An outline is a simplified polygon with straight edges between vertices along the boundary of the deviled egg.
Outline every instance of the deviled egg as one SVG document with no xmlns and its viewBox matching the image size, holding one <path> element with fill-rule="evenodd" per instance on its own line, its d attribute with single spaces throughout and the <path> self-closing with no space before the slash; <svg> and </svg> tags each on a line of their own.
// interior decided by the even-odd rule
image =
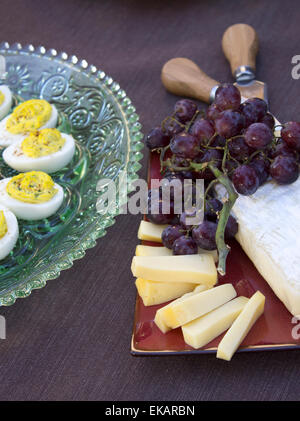
<svg viewBox="0 0 300 421">
<path fill-rule="evenodd" d="M 53 173 L 63 168 L 71 161 L 75 151 L 75 142 L 72 136 L 61 132 L 55 128 L 48 128 L 30 133 L 25 139 L 20 140 L 6 148 L 3 153 L 3 159 L 10 167 L 20 172 L 24 172 L 32 170 L 40 171 L 44 171 L 48 173 Z"/>
<path fill-rule="evenodd" d="M 32 99 L 19 104 L 13 111 L 13 112 L 3 119 L 0 123 L 0 146 L 8 146 L 19 140 L 23 140 L 30 133 L 45 128 L 52 128 L 57 125 L 58 113 L 55 106 L 42 99 Z"/>
<path fill-rule="evenodd" d="M 11 108 L 12 104 L 12 94 L 8 86 L 4 85 L 0 85 L 0 120 L 2 120 L 9 112 Z"/>
<path fill-rule="evenodd" d="M 15 246 L 19 235 L 19 231 L 17 219 L 13 213 L 5 207 L 0 205 L 0 260 L 4 259 L 12 250 Z"/>
<path fill-rule="evenodd" d="M 55 213 L 60 207 L 63 201 L 64 195 L 63 188 L 54 182 L 50 175 L 40 171 L 30 171 L 32 172 L 21 173 L 13 177 L 0 180 L 0 204 L 5 205 L 8 209 L 14 213 L 17 218 L 28 220 L 37 220 L 47 218 Z"/>
</svg>

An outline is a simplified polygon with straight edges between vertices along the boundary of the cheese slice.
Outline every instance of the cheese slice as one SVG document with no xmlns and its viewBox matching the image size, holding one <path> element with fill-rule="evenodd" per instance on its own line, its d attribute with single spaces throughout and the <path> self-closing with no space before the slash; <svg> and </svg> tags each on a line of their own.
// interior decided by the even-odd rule
<svg viewBox="0 0 300 421">
<path fill-rule="evenodd" d="M 229 361 L 230 361 L 233 355 L 248 333 L 253 325 L 262 314 L 264 310 L 265 298 L 261 292 L 257 291 L 250 299 L 223 338 L 219 344 L 217 352 L 217 358 L 223 359 Z"/>
<path fill-rule="evenodd" d="M 178 283 L 158 282 L 146 280 L 141 278 L 137 278 L 135 282 L 138 292 L 145 306 L 157 305 L 174 299 L 182 296 L 182 295 L 192 291 L 196 286 L 196 284 L 188 283 Z"/>
<path fill-rule="evenodd" d="M 192 292 L 184 294 L 182 297 L 178 298 L 165 306 L 157 310 L 156 313 L 154 321 L 158 327 L 163 333 L 167 333 L 167 332 L 172 329 L 166 324 L 165 319 L 165 315 L 166 309 L 170 308 L 172 305 L 176 305 L 176 303 L 184 301 L 186 298 L 194 294 L 196 294 L 203 291 L 207 289 L 208 288 L 204 285 L 198 285 Z"/>
<path fill-rule="evenodd" d="M 173 255 L 173 254 L 172 250 L 165 247 L 160 246 L 158 247 L 155 246 L 137 245 L 135 255 L 140 256 L 169 256 Z M 218 260 L 218 254 L 217 250 L 206 250 L 199 248 L 198 249 L 198 253 L 201 254 L 211 254 L 215 262 L 219 261 Z"/>
<path fill-rule="evenodd" d="M 300 176 L 297 181 L 289 185 L 279 185 L 271 181 L 264 184 L 252 196 L 239 196 L 233 208 L 233 212 L 238 220 L 239 228 L 236 238 L 246 253 L 277 296 L 293 315 L 300 315 L 300 229 Z M 223 186 L 217 186 L 218 197 L 224 197 L 225 193 Z"/>
<path fill-rule="evenodd" d="M 212 256 L 207 254 L 203 254 L 201 255 L 190 255 L 168 256 L 152 256 L 154 257 L 136 256 L 133 257 L 131 269 L 134 276 L 149 280 L 161 282 L 187 282 L 191 283 L 204 284 L 208 286 L 213 286 L 217 281 L 217 273 L 214 261 Z"/>
<path fill-rule="evenodd" d="M 173 329 L 186 324 L 222 305 L 236 297 L 237 293 L 232 285 L 228 283 L 190 296 L 186 300 L 177 303 L 169 307 L 164 314 L 164 319 L 166 324 Z"/>
<path fill-rule="evenodd" d="M 138 245 L 136 248 L 135 256 L 169 256 L 173 255 L 172 250 L 168 249 L 169 248 L 159 246 L 159 247 L 152 246 Z"/>
<path fill-rule="evenodd" d="M 138 237 L 140 240 L 144 240 L 156 242 L 162 243 L 161 237 L 164 230 L 168 225 L 163 225 L 153 224 L 153 223 L 142 220 L 139 227 L 138 233 Z"/>
<path fill-rule="evenodd" d="M 196 349 L 203 347 L 230 327 L 233 322 L 244 308 L 249 299 L 245 297 L 241 296 L 228 302 L 203 316 L 188 323 L 182 326 L 182 331 L 185 342 L 189 345 Z"/>
</svg>

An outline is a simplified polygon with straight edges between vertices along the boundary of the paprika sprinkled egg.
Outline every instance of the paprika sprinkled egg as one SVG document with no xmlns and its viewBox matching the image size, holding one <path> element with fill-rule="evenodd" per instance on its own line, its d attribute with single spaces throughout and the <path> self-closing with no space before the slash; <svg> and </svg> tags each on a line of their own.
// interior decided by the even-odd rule
<svg viewBox="0 0 300 421">
<path fill-rule="evenodd" d="M 13 213 L 5 207 L 0 205 L 0 260 L 4 259 L 14 248 L 17 241 L 19 235 L 19 231 L 17 219 Z"/>
<path fill-rule="evenodd" d="M 0 146 L 8 146 L 19 140 L 23 140 L 30 133 L 45 128 L 52 128 L 56 126 L 58 117 L 58 113 L 55 106 L 42 99 L 32 99 L 19 104 L 12 113 L 5 117 L 0 123 Z"/>
<path fill-rule="evenodd" d="M 12 168 L 20 172 L 24 172 L 33 170 L 40 171 L 44 171 L 48 173 L 53 173 L 65 167 L 71 161 L 75 151 L 75 143 L 74 139 L 71 135 L 65 134 L 54 128 L 47 129 L 44 129 L 30 133 L 25 139 L 17 141 L 4 150 L 3 155 L 4 161 Z"/>
<path fill-rule="evenodd" d="M 12 94 L 8 86 L 4 85 L 0 85 L 0 120 L 2 120 L 9 112 L 11 108 L 12 104 Z"/>
<path fill-rule="evenodd" d="M 55 213 L 60 207 L 63 201 L 64 195 L 63 188 L 58 184 L 54 182 L 51 176 L 41 171 L 30 171 L 32 172 L 21 173 L 13 177 L 0 180 L 0 204 L 5 206 L 14 213 L 17 218 L 28 220 L 37 220 L 47 218 Z"/>
</svg>

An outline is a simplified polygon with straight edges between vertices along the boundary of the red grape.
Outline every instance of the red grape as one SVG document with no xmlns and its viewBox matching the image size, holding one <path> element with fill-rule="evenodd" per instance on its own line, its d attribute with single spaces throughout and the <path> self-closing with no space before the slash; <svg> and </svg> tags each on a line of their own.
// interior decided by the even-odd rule
<svg viewBox="0 0 300 421">
<path fill-rule="evenodd" d="M 282 138 L 287 145 L 289 147 L 298 151 L 300 151 L 300 122 L 296 122 L 292 121 L 285 124 L 281 131 L 281 134 Z"/>
<path fill-rule="evenodd" d="M 234 158 L 238 160 L 242 160 L 246 158 L 250 155 L 250 149 L 248 145 L 246 143 L 243 137 L 239 137 L 235 138 L 228 142 L 228 149 L 230 154 L 232 158 Z"/>
<path fill-rule="evenodd" d="M 270 168 L 270 174 L 275 181 L 279 184 L 290 184 L 297 180 L 299 173 L 299 169 L 297 161 L 293 158 L 289 156 L 285 156 L 279 155 L 275 159 Z"/>
<path fill-rule="evenodd" d="M 173 254 L 176 255 L 184 255 L 197 254 L 198 252 L 198 247 L 196 242 L 191 237 L 183 236 L 182 236 L 178 238 L 178 239 L 174 241 L 172 249 L 173 249 Z"/>
<path fill-rule="evenodd" d="M 191 159 L 195 158 L 198 155 L 199 151 L 199 142 L 197 138 L 193 135 L 188 133 L 183 132 L 178 134 L 172 139 L 170 144 L 170 148 L 173 154 L 177 155 L 182 158 L 186 158 Z"/>
<path fill-rule="evenodd" d="M 207 119 L 211 120 L 212 121 L 216 120 L 220 115 L 222 111 L 222 110 L 219 109 L 215 103 L 214 103 L 210 105 L 207 110 Z"/>
<path fill-rule="evenodd" d="M 249 165 L 255 170 L 257 175 L 258 175 L 259 181 L 259 185 L 261 185 L 268 179 L 269 175 L 270 164 L 268 160 L 264 159 L 262 156 L 258 155 L 251 161 Z"/>
<path fill-rule="evenodd" d="M 271 158 L 275 158 L 280 155 L 289 156 L 294 158 L 297 159 L 297 151 L 288 147 L 288 146 L 285 142 L 281 141 L 276 145 L 275 149 L 271 150 L 270 155 Z"/>
<path fill-rule="evenodd" d="M 249 165 L 241 165 L 235 169 L 233 175 L 232 179 L 234 186 L 238 193 L 245 195 L 250 195 L 254 193 L 258 189 L 259 185 L 259 178 L 255 170 Z"/>
<path fill-rule="evenodd" d="M 196 136 L 201 144 L 205 144 L 214 134 L 215 130 L 213 126 L 208 120 L 204 119 L 200 119 L 196 121 L 195 122 L 190 131 L 190 133 Z"/>
<path fill-rule="evenodd" d="M 215 147 L 225 147 L 226 143 L 226 138 L 222 136 L 218 135 L 216 135 L 210 144 L 210 146 Z"/>
<path fill-rule="evenodd" d="M 222 158 L 223 158 L 223 154 L 220 150 L 216 149 L 206 149 L 202 156 L 198 156 L 199 160 L 199 163 L 204 163 L 209 162 L 214 164 L 217 168 L 221 168 Z M 200 172 L 199 173 L 201 177 L 199 177 L 207 180 L 211 180 L 215 177 L 209 168 L 206 168 Z"/>
<path fill-rule="evenodd" d="M 186 234 L 185 230 L 179 225 L 171 225 L 167 227 L 166 227 L 162 233 L 162 244 L 166 247 L 170 249 L 172 249 L 173 244 L 175 240 L 176 240 L 180 237 Z"/>
<path fill-rule="evenodd" d="M 241 104 L 240 110 L 241 112 L 245 117 L 245 123 L 246 127 L 264 118 L 267 112 L 267 105 L 265 101 L 259 98 L 251 98 Z"/>
<path fill-rule="evenodd" d="M 269 113 L 267 113 L 259 122 L 266 124 L 269 128 L 273 131 L 275 124 L 275 120 L 273 116 Z"/>
<path fill-rule="evenodd" d="M 163 121 L 162 126 L 162 128 L 166 135 L 172 137 L 177 134 L 183 131 L 185 127 L 179 121 L 172 117 L 168 117 Z"/>
<path fill-rule="evenodd" d="M 192 232 L 192 236 L 193 238 L 196 242 L 198 246 L 206 250 L 212 250 L 216 249 L 216 241 L 215 239 L 217 227 L 217 223 L 210 221 L 203 221 L 201 224 L 193 228 Z"/>
<path fill-rule="evenodd" d="M 248 127 L 249 125 L 254 123 L 257 122 L 257 114 L 253 104 L 249 103 L 246 102 L 242 103 L 240 107 L 240 111 L 243 116 L 244 116 L 245 120 L 245 127 Z"/>
<path fill-rule="evenodd" d="M 189 230 L 192 228 L 192 225 L 196 225 L 196 223 L 191 224 L 191 222 L 200 222 L 201 211 L 195 208 L 196 207 L 191 207 L 193 208 L 184 211 L 181 215 L 179 220 L 181 225 L 184 229 Z M 197 218 L 197 221 L 195 221 L 195 218 Z M 193 217 L 193 221 L 192 219 Z"/>
<path fill-rule="evenodd" d="M 187 99 L 180 99 L 182 100 L 178 100 L 175 104 L 174 111 L 176 116 L 180 122 L 185 123 L 193 118 L 194 115 L 197 110 L 197 105 L 194 101 Z"/>
<path fill-rule="evenodd" d="M 154 149 L 166 147 L 170 142 L 170 136 L 165 133 L 162 129 L 161 127 L 154 127 L 149 133 L 146 139 L 146 145 L 150 150 L 154 150 Z"/>
<path fill-rule="evenodd" d="M 230 138 L 239 134 L 244 127 L 245 121 L 244 117 L 238 112 L 230 110 L 226 110 L 221 113 L 219 117 L 215 121 L 215 127 L 218 134 L 226 138 Z"/>
<path fill-rule="evenodd" d="M 273 138 L 273 134 L 270 128 L 264 124 L 262 123 L 253 123 L 247 128 L 244 137 L 245 135 L 245 140 L 248 146 L 255 149 L 262 149 L 269 145 L 272 142 Z"/>
<path fill-rule="evenodd" d="M 222 159 L 223 157 L 223 152 L 220 151 L 222 150 L 214 149 L 206 149 L 201 159 L 201 163 L 208 162 L 213 162 L 216 166 L 220 168 Z"/>
<path fill-rule="evenodd" d="M 220 86 L 219 86 L 216 91 L 214 103 L 222 111 L 230 109 L 232 110 L 236 110 L 239 108 L 241 100 L 241 96 L 240 92 L 237 87 L 231 84 L 224 84 Z"/>
<path fill-rule="evenodd" d="M 209 220 L 214 222 L 217 220 L 218 214 L 222 209 L 223 207 L 223 203 L 219 200 L 216 198 L 211 198 L 213 199 L 206 200 L 205 207 L 205 218 Z"/>
<path fill-rule="evenodd" d="M 247 100 L 246 103 L 251 104 L 252 104 L 256 111 L 257 119 L 258 120 L 260 120 L 266 115 L 268 108 L 267 104 L 263 99 L 259 98 L 251 98 Z"/>
<path fill-rule="evenodd" d="M 170 196 L 170 204 L 165 203 L 165 205 L 169 205 L 169 213 L 164 213 L 165 209 L 163 208 L 162 189 L 161 189 L 157 189 L 149 190 L 148 192 L 147 215 L 146 215 L 148 220 L 156 224 L 168 224 L 172 223 L 176 220 L 176 216 L 174 213 L 174 203 Z"/>
</svg>

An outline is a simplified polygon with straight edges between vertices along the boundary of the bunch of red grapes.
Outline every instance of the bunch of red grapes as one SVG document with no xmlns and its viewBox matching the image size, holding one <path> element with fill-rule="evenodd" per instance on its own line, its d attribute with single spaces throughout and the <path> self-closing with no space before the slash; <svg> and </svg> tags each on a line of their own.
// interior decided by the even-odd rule
<svg viewBox="0 0 300 421">
<path fill-rule="evenodd" d="M 200 111 L 194 100 L 182 99 L 176 102 L 173 114 L 165 119 L 161 125 L 151 130 L 146 139 L 146 145 L 152 151 L 156 150 L 165 156 L 167 150 L 169 154 L 168 160 L 163 161 L 163 177 L 170 181 L 174 179 L 181 180 L 203 178 L 206 186 L 210 191 L 206 193 L 204 221 L 196 226 L 188 226 L 185 222 L 187 217 L 194 215 L 195 209 L 187 209 L 180 215 L 176 215 L 171 205 L 169 214 L 162 214 L 162 196 L 158 195 L 156 213 L 150 213 L 150 201 L 153 191 L 149 190 L 148 211 L 147 218 L 155 224 L 169 224 L 162 234 L 163 245 L 173 250 L 173 254 L 196 254 L 199 247 L 208 250 L 216 249 L 216 232 L 223 203 L 215 197 L 211 184 L 216 177 L 208 166 L 197 171 L 192 164 L 211 163 L 230 180 L 238 194 L 251 195 L 270 178 L 279 184 L 290 184 L 297 180 L 299 173 L 300 141 L 300 123 L 291 121 L 281 126 L 281 137 L 275 137 L 275 120 L 269 112 L 266 102 L 259 98 L 253 98 L 241 103 L 240 91 L 233 84 L 224 84 L 217 89 L 214 103 L 209 106 L 206 112 Z M 238 230 L 238 225 L 234 217 L 230 214 L 224 233 L 225 240 L 234 237 Z"/>
</svg>

